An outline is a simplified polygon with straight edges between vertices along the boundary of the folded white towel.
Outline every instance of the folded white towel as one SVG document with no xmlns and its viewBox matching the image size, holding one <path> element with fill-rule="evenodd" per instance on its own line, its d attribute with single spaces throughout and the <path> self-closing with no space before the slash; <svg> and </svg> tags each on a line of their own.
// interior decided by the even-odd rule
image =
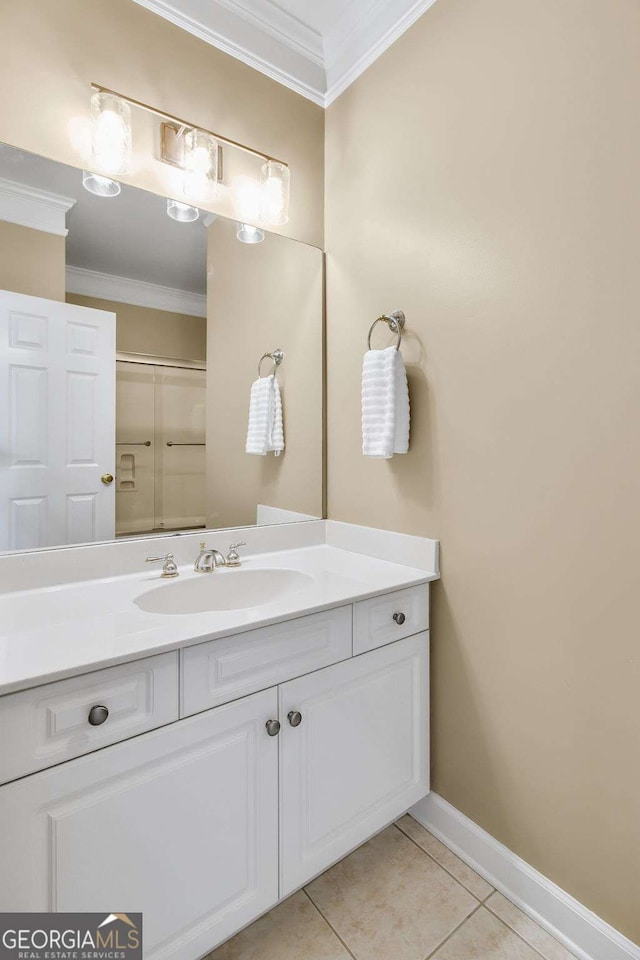
<svg viewBox="0 0 640 960">
<path fill-rule="evenodd" d="M 410 417 L 407 376 L 403 358 L 399 350 L 392 346 L 383 350 L 370 350 L 364 355 L 362 378 L 362 450 L 364 455 L 388 459 L 395 455 L 408 452 Z"/>
<path fill-rule="evenodd" d="M 281 397 L 279 386 L 274 374 L 258 379 L 252 384 L 250 398 L 248 427 L 245 452 L 249 454 L 265 455 L 269 452 L 273 452 L 277 457 L 284 449 L 283 421 Z"/>
</svg>

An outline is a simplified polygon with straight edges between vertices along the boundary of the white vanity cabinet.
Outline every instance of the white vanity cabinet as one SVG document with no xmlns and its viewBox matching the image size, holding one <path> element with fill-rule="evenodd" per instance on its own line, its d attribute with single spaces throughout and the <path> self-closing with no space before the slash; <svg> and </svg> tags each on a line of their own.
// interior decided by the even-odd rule
<svg viewBox="0 0 640 960">
<path fill-rule="evenodd" d="M 143 912 L 144 960 L 197 960 L 399 816 L 428 792 L 429 750 L 429 641 L 425 584 L 391 595 L 346 605 L 163 654 L 176 683 L 155 685 L 152 701 L 140 693 L 140 703 L 153 702 L 155 722 L 166 716 L 165 725 L 122 741 L 70 760 L 72 753 L 31 753 L 20 769 L 56 764 L 0 786 L 0 911 Z M 71 719 L 78 725 L 97 689 L 103 704 L 110 708 L 141 672 L 140 661 L 94 674 L 85 682 L 81 677 L 6 697 L 11 710 L 44 708 L 78 702 Z M 377 625 L 369 650 L 355 655 L 353 629 L 366 647 L 366 622 Z M 79 725 L 65 750 L 87 749 Z M 393 619 L 404 608 L 412 615 Z M 140 723 L 153 720 L 140 713 Z"/>
<path fill-rule="evenodd" d="M 428 708 L 428 633 L 423 633 L 284 684 L 279 688 L 281 727 L 280 739 L 280 779 L 281 897 L 289 894 L 401 814 L 428 792 L 429 717 Z"/>
<path fill-rule="evenodd" d="M 149 960 L 195 960 L 278 901 L 278 737 L 266 735 L 265 722 L 277 716 L 277 692 L 273 688 L 0 788 L 1 849 L 0 902 L 2 911 L 143 911 L 144 956 Z"/>
</svg>

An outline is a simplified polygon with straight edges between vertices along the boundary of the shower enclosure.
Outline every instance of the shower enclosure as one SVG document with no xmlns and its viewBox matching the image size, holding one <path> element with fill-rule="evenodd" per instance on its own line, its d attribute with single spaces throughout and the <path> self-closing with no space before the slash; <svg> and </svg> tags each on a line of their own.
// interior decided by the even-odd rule
<svg viewBox="0 0 640 960">
<path fill-rule="evenodd" d="M 205 527 L 205 370 L 202 365 L 180 366 L 181 362 L 119 354 L 116 366 L 116 536 Z"/>
</svg>

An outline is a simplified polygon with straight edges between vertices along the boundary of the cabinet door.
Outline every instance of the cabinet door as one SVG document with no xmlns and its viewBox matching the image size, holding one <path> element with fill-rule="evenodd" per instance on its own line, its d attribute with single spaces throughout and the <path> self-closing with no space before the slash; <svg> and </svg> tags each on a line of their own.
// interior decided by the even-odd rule
<svg viewBox="0 0 640 960">
<path fill-rule="evenodd" d="M 276 690 L 268 690 L 0 788 L 0 822 L 6 826 L 0 837 L 0 909 L 4 911 L 143 911 L 144 960 L 195 960 L 270 906 L 278 899 L 277 846 L 277 737 L 268 736 L 264 723 L 277 714 Z"/>
<path fill-rule="evenodd" d="M 290 893 L 404 812 L 428 792 L 429 754 L 428 670 L 428 631 L 284 684 L 280 688 L 280 841 L 281 897 Z M 302 714 L 299 726 L 290 725 L 299 718 L 290 712 Z"/>
</svg>

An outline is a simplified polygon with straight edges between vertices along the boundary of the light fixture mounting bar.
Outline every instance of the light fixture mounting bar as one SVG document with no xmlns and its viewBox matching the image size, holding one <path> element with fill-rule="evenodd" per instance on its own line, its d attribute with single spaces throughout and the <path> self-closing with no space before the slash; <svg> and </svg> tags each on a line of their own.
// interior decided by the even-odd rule
<svg viewBox="0 0 640 960">
<path fill-rule="evenodd" d="M 190 129 L 201 130 L 215 138 L 219 143 L 224 144 L 266 161 L 270 161 L 288 166 L 286 162 L 259 151 L 240 142 L 236 141 L 196 124 L 177 117 L 145 103 L 96 83 L 92 81 L 91 89 L 98 92 L 107 93 L 119 98 L 130 105 L 151 113 L 165 121 Z"/>
</svg>

